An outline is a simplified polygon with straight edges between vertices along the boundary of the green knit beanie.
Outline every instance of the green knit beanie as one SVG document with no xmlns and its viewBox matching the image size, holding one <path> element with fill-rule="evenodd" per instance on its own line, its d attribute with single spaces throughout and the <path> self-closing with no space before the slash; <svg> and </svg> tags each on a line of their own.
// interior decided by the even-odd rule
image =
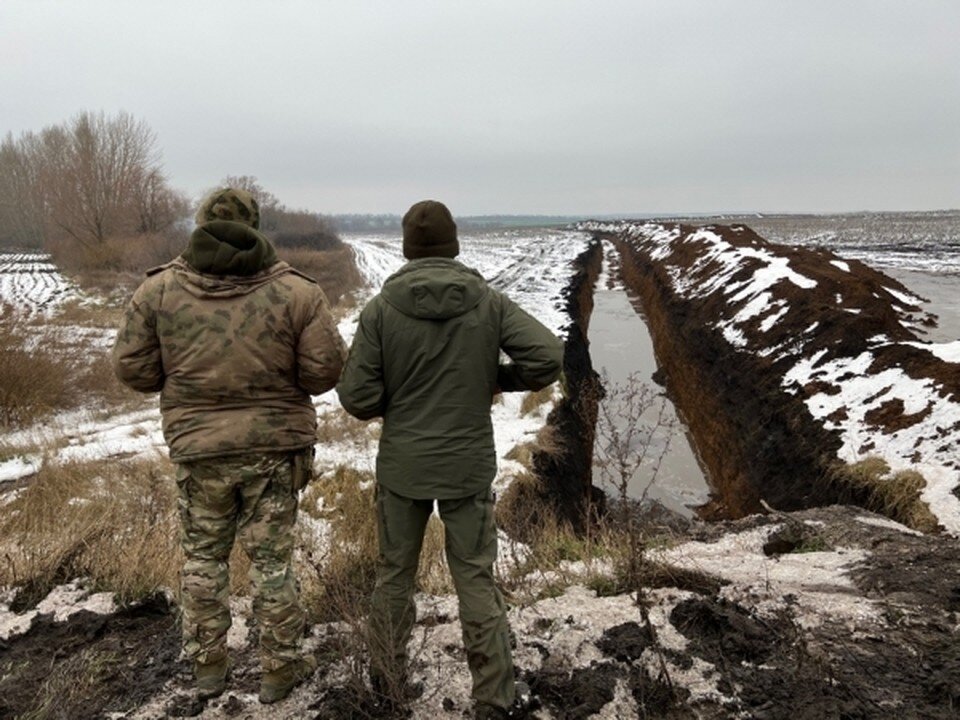
<svg viewBox="0 0 960 720">
<path fill-rule="evenodd" d="M 247 191 L 237 188 L 226 187 L 210 193 L 200 204 L 195 218 L 197 225 L 216 220 L 224 220 L 240 222 L 255 229 L 259 229 L 260 219 L 259 206 L 255 198 Z"/>
<path fill-rule="evenodd" d="M 454 258 L 460 253 L 456 225 L 447 207 L 438 201 L 424 200 L 413 205 L 404 216 L 402 221 L 403 237 L 403 255 L 408 259 L 415 259 L 427 257 L 441 257 Z"/>
</svg>

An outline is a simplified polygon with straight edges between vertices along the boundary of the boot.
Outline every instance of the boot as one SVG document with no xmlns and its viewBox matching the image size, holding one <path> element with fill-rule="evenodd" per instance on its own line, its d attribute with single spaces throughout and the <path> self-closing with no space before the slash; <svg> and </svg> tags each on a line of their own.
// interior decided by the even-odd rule
<svg viewBox="0 0 960 720">
<path fill-rule="evenodd" d="M 228 666 L 227 658 L 225 657 L 220 660 L 209 663 L 195 663 L 194 670 L 198 697 L 202 700 L 210 699 L 221 695 L 225 689 Z"/>
<path fill-rule="evenodd" d="M 295 687 L 307 679 L 313 674 L 317 667 L 316 659 L 309 655 L 287 664 L 275 670 L 267 671 L 262 675 L 259 697 L 259 701 L 264 704 L 269 704 L 277 702 L 287 697 Z"/>
</svg>

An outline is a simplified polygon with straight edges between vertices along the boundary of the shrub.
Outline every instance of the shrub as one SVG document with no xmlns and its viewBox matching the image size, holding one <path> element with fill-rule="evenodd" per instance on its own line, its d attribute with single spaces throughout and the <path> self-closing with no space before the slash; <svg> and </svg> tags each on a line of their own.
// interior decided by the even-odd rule
<svg viewBox="0 0 960 720">
<path fill-rule="evenodd" d="M 0 307 L 0 427 L 17 427 L 29 424 L 46 413 L 63 406 L 64 398 L 70 393 L 76 371 L 74 366 L 48 351 L 47 343 L 41 342 L 30 345 L 26 344 L 28 334 L 33 332 L 10 308 Z"/>
</svg>

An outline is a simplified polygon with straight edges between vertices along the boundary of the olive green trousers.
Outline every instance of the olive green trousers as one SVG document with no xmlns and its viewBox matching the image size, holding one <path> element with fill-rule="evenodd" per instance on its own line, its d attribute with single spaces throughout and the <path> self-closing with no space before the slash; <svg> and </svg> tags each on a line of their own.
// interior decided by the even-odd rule
<svg viewBox="0 0 960 720">
<path fill-rule="evenodd" d="M 505 604 L 494 580 L 492 568 L 498 554 L 493 494 L 487 490 L 469 497 L 436 501 L 440 517 L 444 525 L 446 557 L 457 592 L 462 635 L 473 683 L 473 697 L 478 702 L 503 708 L 510 707 L 515 697 L 514 672 Z M 369 626 L 371 647 L 371 676 L 394 679 L 405 677 L 406 649 L 415 620 L 415 579 L 425 529 L 435 501 L 405 498 L 378 484 L 376 505 L 379 537 L 379 562 L 377 582 L 373 595 Z"/>
</svg>

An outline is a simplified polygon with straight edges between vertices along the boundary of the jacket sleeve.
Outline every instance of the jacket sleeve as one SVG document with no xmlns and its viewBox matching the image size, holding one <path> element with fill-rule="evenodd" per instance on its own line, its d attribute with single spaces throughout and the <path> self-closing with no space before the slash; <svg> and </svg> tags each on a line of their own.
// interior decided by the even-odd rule
<svg viewBox="0 0 960 720">
<path fill-rule="evenodd" d="M 314 287 L 315 293 L 312 304 L 312 308 L 297 341 L 297 383 L 305 391 L 312 395 L 318 395 L 332 389 L 336 384 L 342 370 L 346 354 L 345 344 L 337 329 L 336 324 L 330 312 L 325 295 L 319 287 Z"/>
<path fill-rule="evenodd" d="M 120 381 L 134 390 L 146 393 L 156 392 L 163 389 L 165 378 L 156 326 L 157 309 L 156 300 L 159 292 L 146 282 L 137 289 L 127 306 L 112 351 L 112 357 L 114 372 Z"/>
<path fill-rule="evenodd" d="M 344 370 L 337 386 L 337 393 L 344 408 L 352 415 L 363 421 L 384 415 L 386 396 L 383 371 L 381 345 L 380 320 L 380 311 L 375 297 L 361 312 L 356 333 L 354 337 Z"/>
<path fill-rule="evenodd" d="M 542 324 L 518 306 L 505 295 L 501 295 L 501 326 L 500 347 L 514 362 L 498 365 L 497 384 L 502 391 L 538 390 L 549 385 L 558 378 L 562 369 L 564 343 Z"/>
</svg>

